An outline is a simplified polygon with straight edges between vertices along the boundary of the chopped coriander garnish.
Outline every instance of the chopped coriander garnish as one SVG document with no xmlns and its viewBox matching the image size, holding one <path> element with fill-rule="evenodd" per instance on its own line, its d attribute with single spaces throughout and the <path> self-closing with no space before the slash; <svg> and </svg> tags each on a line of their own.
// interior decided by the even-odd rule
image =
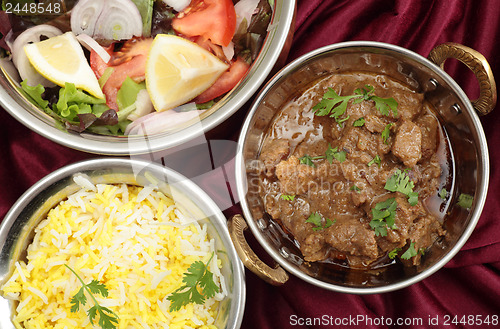
<svg viewBox="0 0 500 329">
<path fill-rule="evenodd" d="M 355 185 L 352 185 L 350 188 L 351 191 L 355 191 L 359 193 L 361 190 L 360 188 Z"/>
<path fill-rule="evenodd" d="M 306 223 L 310 223 L 314 225 L 316 227 L 313 227 L 313 231 L 317 231 L 322 230 L 328 228 L 333 225 L 336 221 L 337 220 L 331 220 L 327 218 L 326 217 L 325 224 L 326 225 L 322 225 L 322 218 L 320 214 L 316 212 L 311 214 L 306 221 Z"/>
<path fill-rule="evenodd" d="M 365 120 L 364 117 L 362 117 L 358 119 L 353 122 L 353 126 L 356 127 L 361 127 L 365 124 Z"/>
<path fill-rule="evenodd" d="M 118 321 L 118 316 L 110 309 L 99 304 L 93 294 L 99 294 L 106 298 L 108 295 L 108 288 L 103 284 L 96 280 L 92 280 L 89 284 L 85 284 L 82 279 L 72 268 L 65 264 L 64 265 L 75 275 L 82 285 L 78 292 L 71 298 L 71 312 L 75 313 L 79 311 L 80 305 L 85 306 L 87 299 L 85 291 L 89 294 L 95 304 L 87 312 L 88 317 L 91 324 L 94 325 L 94 321 L 98 312 L 99 318 L 98 324 L 103 329 L 111 329 L 116 328 Z"/>
<path fill-rule="evenodd" d="M 439 196 L 441 199 L 446 200 L 448 196 L 448 190 L 447 192 L 446 188 L 442 188 L 439 192 Z"/>
<path fill-rule="evenodd" d="M 290 195 L 283 194 L 281 195 L 281 199 L 282 199 L 286 201 L 293 201 L 295 197 L 295 195 Z"/>
<path fill-rule="evenodd" d="M 308 165 L 312 167 L 316 167 L 315 166 L 313 162 L 313 157 L 310 156 L 306 154 L 302 157 L 299 158 L 299 162 L 300 164 L 304 164 Z"/>
<path fill-rule="evenodd" d="M 327 92 L 323 96 L 321 101 L 312 108 L 315 115 L 320 116 L 324 116 L 328 115 L 331 117 L 335 118 L 336 121 L 339 122 L 340 118 L 346 111 L 347 105 L 350 99 L 360 97 L 356 95 L 344 96 L 338 95 L 334 89 L 328 88 Z"/>
<path fill-rule="evenodd" d="M 343 162 L 346 160 L 346 152 L 344 151 L 338 151 L 338 147 L 332 148 L 330 143 L 326 152 L 326 160 L 327 158 L 328 162 L 333 163 L 333 159 L 335 158 L 337 160 L 342 163 Z"/>
<path fill-rule="evenodd" d="M 337 120 L 338 123 L 341 124 L 346 121 L 351 117 L 349 115 L 345 117 L 345 118 Z"/>
<path fill-rule="evenodd" d="M 182 280 L 184 284 L 166 298 L 171 301 L 169 311 L 171 312 L 180 310 L 182 306 L 184 306 L 190 303 L 203 304 L 206 299 L 214 296 L 219 290 L 219 288 L 213 280 L 213 273 L 208 270 L 208 266 L 214 255 L 213 253 L 206 264 L 201 261 L 196 261 L 190 265 Z"/>
<path fill-rule="evenodd" d="M 401 258 L 407 260 L 417 255 L 417 251 L 415 248 L 415 243 L 413 242 L 412 241 L 409 247 L 401 256 Z"/>
<path fill-rule="evenodd" d="M 327 152 L 326 150 L 325 155 L 321 156 L 312 157 L 308 155 L 307 154 L 299 158 L 299 163 L 308 165 L 312 167 L 315 167 L 313 160 L 327 159 L 330 163 L 333 163 L 333 159 L 335 159 L 339 161 L 340 162 L 344 162 L 346 159 L 346 152 L 344 151 L 340 151 L 339 152 L 338 147 L 332 148 L 330 144 L 328 146 Z"/>
<path fill-rule="evenodd" d="M 348 119 L 348 118 L 339 119 L 346 111 L 349 100 L 354 99 L 354 103 L 359 103 L 363 101 L 374 101 L 377 109 L 384 115 L 388 116 L 391 109 L 394 116 L 397 116 L 397 110 L 398 102 L 393 98 L 383 98 L 373 95 L 374 87 L 369 85 L 365 85 L 365 88 L 359 88 L 354 91 L 355 95 L 342 96 L 338 95 L 334 89 L 330 88 L 324 94 L 321 101 L 312 108 L 316 116 L 324 116 L 328 115 L 336 120 L 340 124 Z M 363 123 L 364 125 L 364 118 Z"/>
<path fill-rule="evenodd" d="M 469 209 L 472 207 L 473 201 L 473 196 L 470 196 L 472 195 L 462 193 L 462 194 L 459 195 L 458 202 L 457 204 L 461 207 L 465 209 Z"/>
<path fill-rule="evenodd" d="M 415 206 L 418 202 L 418 193 L 413 191 L 414 186 L 414 182 L 409 180 L 410 178 L 405 170 L 402 172 L 399 168 L 387 181 L 384 188 L 389 191 L 394 192 L 400 192 L 406 195 L 411 206 Z"/>
<path fill-rule="evenodd" d="M 414 206 L 418 204 L 418 192 L 410 192 L 408 195 L 408 201 L 411 206 Z"/>
<path fill-rule="evenodd" d="M 356 98 L 355 103 L 359 103 L 363 100 L 367 101 L 370 100 L 374 101 L 377 109 L 383 115 L 389 116 L 389 110 L 393 110 L 392 111 L 395 118 L 397 115 L 397 108 L 398 104 L 396 100 L 392 97 L 388 98 L 383 98 L 373 95 L 374 87 L 370 85 L 365 85 L 366 89 L 364 88 L 358 88 L 353 92 L 362 96 L 362 100 Z"/>
<path fill-rule="evenodd" d="M 396 213 L 397 203 L 395 198 L 390 198 L 382 202 L 377 203 L 372 210 L 373 217 L 370 223 L 370 227 L 375 230 L 375 236 L 387 236 L 387 227 L 394 229 L 395 227 L 395 219 Z"/>
<path fill-rule="evenodd" d="M 387 124 L 381 134 L 382 139 L 385 144 L 388 144 L 388 139 L 390 135 L 390 129 L 394 124 L 395 123 L 390 123 L 388 124 Z"/>
<path fill-rule="evenodd" d="M 381 162 L 381 157 L 380 159 L 379 155 L 377 155 L 366 165 L 369 167 L 374 164 L 377 164 L 380 168 Z"/>
<path fill-rule="evenodd" d="M 391 259 L 394 259 L 402 249 L 400 248 L 396 248 L 392 250 L 388 253 L 388 257 Z"/>
</svg>

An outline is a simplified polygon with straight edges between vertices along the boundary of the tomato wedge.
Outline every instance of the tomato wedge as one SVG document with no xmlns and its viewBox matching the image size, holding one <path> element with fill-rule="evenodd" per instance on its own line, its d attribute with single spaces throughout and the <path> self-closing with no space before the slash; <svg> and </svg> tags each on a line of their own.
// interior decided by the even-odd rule
<svg viewBox="0 0 500 329">
<path fill-rule="evenodd" d="M 104 74 L 105 70 L 109 67 L 113 68 L 113 72 L 108 79 L 102 89 L 106 97 L 106 104 L 112 109 L 118 111 L 118 106 L 116 102 L 116 96 L 123 82 L 128 76 L 137 82 L 145 80 L 145 69 L 147 56 L 152 42 L 152 38 L 142 39 L 138 38 L 129 40 L 117 51 L 113 51 L 114 44 L 104 49 L 112 56 L 108 63 L 104 62 L 97 53 L 92 50 L 90 57 L 90 65 L 98 79 Z"/>
<path fill-rule="evenodd" d="M 178 14 L 172 21 L 172 26 L 176 32 L 189 37 L 202 36 L 210 40 L 217 45 L 228 46 L 234 35 L 236 28 L 236 14 L 232 0 L 192 0 L 190 5 L 183 11 Z"/>
<path fill-rule="evenodd" d="M 250 66 L 245 60 L 239 58 L 231 64 L 230 68 L 219 77 L 211 87 L 210 87 L 193 100 L 197 103 L 204 103 L 209 101 L 228 92 L 236 86 L 239 82 L 246 74 Z"/>
</svg>

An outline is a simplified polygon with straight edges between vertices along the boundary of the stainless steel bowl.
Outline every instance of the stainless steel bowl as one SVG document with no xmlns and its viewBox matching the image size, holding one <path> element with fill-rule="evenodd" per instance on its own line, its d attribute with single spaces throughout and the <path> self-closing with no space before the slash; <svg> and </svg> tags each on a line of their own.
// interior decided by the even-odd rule
<svg viewBox="0 0 500 329">
<path fill-rule="evenodd" d="M 207 223 L 208 233 L 215 241 L 215 247 L 222 262 L 221 271 L 227 282 L 229 295 L 220 303 L 215 325 L 219 328 L 236 329 L 240 327 L 242 320 L 246 295 L 243 266 L 231 242 L 226 223 L 226 219 L 217 206 L 200 188 L 184 177 L 171 170 L 156 164 L 142 161 L 114 158 L 116 159 L 99 159 L 89 160 L 70 165 L 56 171 L 39 181 L 20 197 L 4 218 L 0 227 L 0 279 L 1 285 L 9 278 L 14 269 L 14 263 L 25 256 L 25 251 L 32 239 L 34 229 L 47 213 L 52 208 L 69 195 L 79 190 L 79 186 L 74 183 L 72 178 L 76 174 L 86 174 L 94 184 L 103 183 L 124 183 L 142 186 L 156 182 L 160 190 L 170 197 L 182 208 L 202 223 Z M 10 320 L 15 304 L 0 296 L 0 328 L 5 329 L 15 328 Z"/>
<path fill-rule="evenodd" d="M 256 99 L 242 129 L 236 161 L 236 174 L 237 190 L 245 218 L 257 240 L 279 265 L 287 271 L 308 282 L 326 289 L 348 293 L 377 293 L 391 291 L 405 287 L 424 279 L 445 265 L 464 245 L 477 223 L 485 202 L 489 177 L 489 160 L 486 140 L 476 110 L 485 115 L 494 108 L 496 101 L 496 89 L 490 68 L 483 56 L 469 48 L 455 44 L 444 44 L 433 49 L 428 59 L 401 47 L 377 42 L 345 42 L 318 49 L 299 58 L 284 68 L 265 86 Z M 313 82 L 324 76 L 347 71 L 364 71 L 378 73 L 385 73 L 425 94 L 425 98 L 435 107 L 440 121 L 447 131 L 453 152 L 452 183 L 451 197 L 446 214 L 444 225 L 448 232 L 445 240 L 435 245 L 426 254 L 420 266 L 411 268 L 393 265 L 381 269 L 361 271 L 342 267 L 332 267 L 306 262 L 295 244 L 285 237 L 278 224 L 265 214 L 265 210 L 254 182 L 261 168 L 258 158 L 261 151 L 264 135 L 280 108 L 293 97 L 299 95 Z M 285 271 L 264 267 L 248 249 L 242 234 L 245 224 L 241 217 L 235 217 L 230 230 L 247 266 L 272 283 L 284 283 L 287 278 Z M 473 70 L 480 83 L 481 92 L 478 100 L 471 102 L 453 79 L 440 67 L 447 58 L 455 58 L 463 62 Z M 462 192 L 474 196 L 474 203 L 468 211 L 458 206 L 456 200 Z"/>
<path fill-rule="evenodd" d="M 0 63 L 0 105 L 10 113 L 16 119 L 30 129 L 55 142 L 74 149 L 97 154 L 114 155 L 143 154 L 167 149 L 181 144 L 209 131 L 227 119 L 245 104 L 263 83 L 274 67 L 282 66 L 290 48 L 294 30 L 294 23 L 296 4 L 296 0 L 276 0 L 273 14 L 268 33 L 261 50 L 246 76 L 237 86 L 210 109 L 194 120 L 187 122 L 174 130 L 145 137 L 141 136 L 121 137 L 106 136 L 87 133 L 66 133 L 57 128 L 53 119 L 30 103 L 18 92 L 16 87 L 20 81 L 15 79 L 15 74 L 9 74 L 13 68 L 12 64 L 6 62 Z"/>
</svg>

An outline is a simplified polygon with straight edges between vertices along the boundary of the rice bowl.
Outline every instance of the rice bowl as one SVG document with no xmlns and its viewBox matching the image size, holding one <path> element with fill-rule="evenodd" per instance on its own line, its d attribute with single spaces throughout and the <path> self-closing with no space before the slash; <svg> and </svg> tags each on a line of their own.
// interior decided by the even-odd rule
<svg viewBox="0 0 500 329">
<path fill-rule="evenodd" d="M 63 198 L 63 193 L 56 194 L 58 201 L 46 200 L 45 204 L 52 203 L 51 207 L 41 210 L 46 214 L 37 223 L 29 239 L 23 239 L 21 231 L 16 243 L 2 240 L 7 230 L 15 228 L 11 214 L 16 212 L 16 205 L 7 215 L 0 231 L 2 252 L 2 295 L 9 300 L 13 323 L 16 328 L 43 327 L 49 328 L 92 327 L 86 312 L 92 303 L 88 303 L 77 312 L 71 312 L 72 297 L 83 286 L 65 265 L 75 270 L 85 283 L 96 280 L 104 284 L 110 293 L 105 297 L 95 295 L 99 304 L 113 310 L 119 318 L 117 328 L 141 327 L 150 328 L 237 328 L 241 322 L 243 293 L 241 264 L 232 261 L 233 253 L 223 230 L 213 221 L 213 214 L 208 214 L 210 219 L 199 217 L 197 211 L 183 200 L 179 202 L 178 193 L 167 194 L 158 182 L 135 183 L 117 173 L 115 169 L 114 179 L 96 182 L 106 174 L 91 169 L 80 175 L 69 175 L 73 191 Z M 188 304 L 177 311 L 169 312 L 170 302 L 167 298 L 183 284 L 183 275 L 195 261 L 203 262 L 212 274 L 214 282 L 219 288 L 213 297 L 207 298 L 203 304 Z M 130 161 L 113 159 L 104 162 L 128 166 Z M 7 251 L 12 258 L 7 273 L 4 261 Z M 13 327 L 6 318 L 0 325 L 3 329 Z M 173 183 L 170 173 L 169 187 L 183 185 L 190 182 Z M 158 170 L 155 165 L 140 163 L 147 166 L 147 172 Z M 85 161 L 94 169 L 99 161 Z M 22 256 L 24 245 L 29 243 L 26 256 Z M 51 176 L 38 183 L 49 183 Z"/>
</svg>

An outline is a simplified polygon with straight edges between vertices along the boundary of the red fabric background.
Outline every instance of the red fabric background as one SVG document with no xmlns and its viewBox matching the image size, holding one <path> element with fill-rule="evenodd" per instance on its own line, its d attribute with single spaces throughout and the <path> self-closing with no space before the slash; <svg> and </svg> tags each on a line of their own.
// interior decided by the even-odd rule
<svg viewBox="0 0 500 329">
<path fill-rule="evenodd" d="M 282 287 L 270 286 L 251 273 L 246 271 L 247 299 L 242 328 L 325 328 L 321 325 L 293 325 L 292 318 L 311 318 L 324 316 L 349 320 L 349 317 L 367 316 L 373 319 L 389 318 L 394 322 L 399 318 L 407 319 L 422 318 L 425 328 L 492 328 L 497 326 L 474 323 L 444 325 L 445 316 L 467 316 L 500 316 L 500 221 L 497 217 L 500 207 L 500 174 L 499 170 L 500 152 L 496 144 L 500 139 L 500 129 L 495 129 L 496 121 L 500 119 L 500 109 L 498 105 L 492 114 L 481 118 L 490 149 L 491 174 L 488 197 L 483 213 L 475 230 L 467 243 L 455 258 L 442 269 L 425 280 L 410 287 L 391 293 L 364 296 L 341 294 L 320 289 L 293 277 Z M 352 40 L 373 40 L 399 45 L 426 56 L 434 46 L 447 41 L 457 42 L 478 50 L 488 59 L 495 75 L 500 78 L 500 1 L 494 0 L 357 0 L 298 0 L 295 38 L 288 60 L 292 60 L 316 48 L 333 43 Z M 37 135 L 9 116 L 7 112 L 0 110 L 0 219 L 4 216 L 20 195 L 34 183 L 54 170 L 73 162 L 95 156 L 66 148 Z M 247 109 L 242 109 L 226 123 L 208 134 L 209 139 L 236 140 Z M 461 65 L 452 62 L 446 69 L 472 99 L 478 96 L 477 83 L 472 74 Z M 407 328 L 416 326 L 378 325 L 363 322 L 356 325 L 351 322 L 344 325 L 332 325 L 339 328 Z M 228 216 L 241 212 L 237 204 L 224 212 Z M 440 325 L 428 325 L 428 319 L 437 317 Z M 259 246 L 250 235 L 250 244 L 259 251 Z"/>
</svg>

